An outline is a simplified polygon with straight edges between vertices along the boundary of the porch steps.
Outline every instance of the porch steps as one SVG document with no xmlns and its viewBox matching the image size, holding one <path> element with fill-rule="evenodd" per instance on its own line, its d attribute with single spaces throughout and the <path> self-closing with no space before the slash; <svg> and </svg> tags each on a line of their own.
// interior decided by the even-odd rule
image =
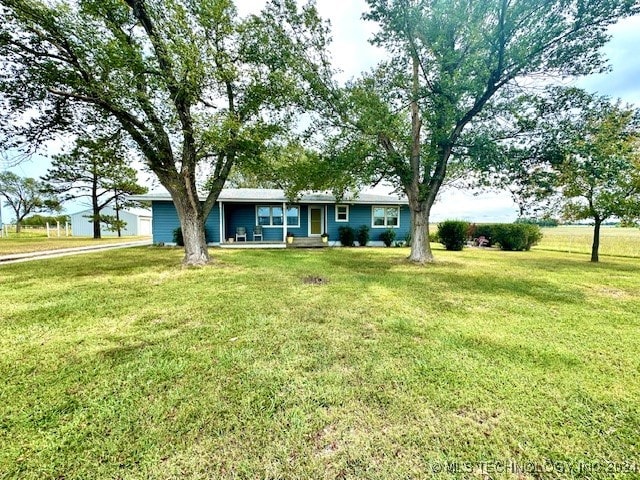
<svg viewBox="0 0 640 480">
<path fill-rule="evenodd" d="M 287 243 L 287 248 L 323 248 L 328 246 L 328 243 L 324 243 L 320 237 L 293 237 L 293 243 Z"/>
</svg>

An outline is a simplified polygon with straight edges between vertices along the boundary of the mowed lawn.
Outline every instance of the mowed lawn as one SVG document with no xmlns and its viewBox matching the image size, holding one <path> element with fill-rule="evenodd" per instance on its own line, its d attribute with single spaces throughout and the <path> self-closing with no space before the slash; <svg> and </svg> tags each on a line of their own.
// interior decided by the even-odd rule
<svg viewBox="0 0 640 480">
<path fill-rule="evenodd" d="M 539 251 L 517 253 L 475 249 L 454 253 L 437 250 L 438 264 L 422 267 L 406 264 L 407 249 L 213 250 L 215 264 L 201 269 L 180 269 L 181 250 L 148 247 L 122 250 L 0 267 L 0 368 L 3 381 L 0 393 L 0 478 L 43 479 L 299 478 L 304 479 L 509 478 L 638 478 L 640 451 L 640 260 L 608 257 L 599 264 L 588 263 L 588 256 Z M 499 462 L 516 462 L 524 472 L 483 475 L 477 461 L 501 470 Z M 535 468 L 549 470 L 552 461 L 557 470 L 541 475 L 531 473 Z"/>
<path fill-rule="evenodd" d="M 543 237 L 539 245 L 533 248 L 540 250 L 550 250 L 574 253 L 590 253 L 593 241 L 593 226 L 561 226 L 550 228 L 542 228 Z M 606 256 L 615 256 L 640 257 L 640 228 L 625 228 L 605 226 L 601 230 L 599 254 Z"/>
<path fill-rule="evenodd" d="M 70 248 L 103 245 L 107 245 L 148 239 L 150 237 L 107 237 L 100 239 L 95 239 L 88 237 L 55 237 L 47 238 L 46 235 L 21 234 L 11 234 L 8 237 L 0 238 L 0 256 L 18 254 L 65 249 Z"/>
</svg>

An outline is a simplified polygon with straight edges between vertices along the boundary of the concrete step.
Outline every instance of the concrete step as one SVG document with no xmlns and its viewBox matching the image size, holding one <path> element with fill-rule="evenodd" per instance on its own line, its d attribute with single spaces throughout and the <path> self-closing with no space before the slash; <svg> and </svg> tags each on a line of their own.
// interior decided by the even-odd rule
<svg viewBox="0 0 640 480">
<path fill-rule="evenodd" d="M 320 248 L 327 247 L 329 243 L 323 243 L 321 237 L 293 237 L 293 243 L 287 243 L 287 247 L 292 248 Z"/>
</svg>

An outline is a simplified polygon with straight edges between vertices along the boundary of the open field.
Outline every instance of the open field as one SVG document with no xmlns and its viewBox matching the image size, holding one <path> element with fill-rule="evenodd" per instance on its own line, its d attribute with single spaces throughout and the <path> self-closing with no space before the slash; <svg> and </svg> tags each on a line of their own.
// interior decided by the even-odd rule
<svg viewBox="0 0 640 480">
<path fill-rule="evenodd" d="M 542 229 L 544 237 L 539 245 L 533 248 L 539 250 L 549 250 L 574 253 L 590 253 L 593 239 L 593 226 L 560 226 L 562 227 L 546 228 Z M 621 228 L 604 226 L 601 231 L 600 255 L 610 256 L 612 255 L 632 257 L 640 257 L 640 228 Z"/>
<path fill-rule="evenodd" d="M 147 237 L 133 237 L 131 236 L 119 238 L 115 237 L 106 237 L 98 240 L 88 237 L 54 237 L 48 238 L 40 233 L 36 234 L 32 232 L 25 232 L 18 234 L 13 234 L 8 237 L 0 238 L 0 255 L 6 255 L 35 252 L 96 245 L 129 242 L 149 238 Z"/>
<path fill-rule="evenodd" d="M 216 265 L 201 269 L 180 269 L 181 250 L 147 247 L 0 267 L 0 373 L 3 379 L 0 400 L 0 478 L 41 479 L 120 478 L 124 479 L 215 478 L 476 478 L 483 479 L 586 478 L 609 479 L 613 468 L 623 471 L 617 478 L 638 479 L 640 415 L 640 271 L 638 259 L 610 258 L 592 265 L 586 256 L 537 251 L 519 253 L 472 249 L 461 252 L 436 251 L 439 263 L 424 268 L 406 264 L 404 248 L 254 251 L 214 250 Z M 521 475 L 499 473 L 485 476 L 471 463 L 483 461 L 500 470 L 498 462 L 515 461 L 526 471 Z M 551 473 L 543 477 L 527 473 L 537 465 Z"/>
</svg>

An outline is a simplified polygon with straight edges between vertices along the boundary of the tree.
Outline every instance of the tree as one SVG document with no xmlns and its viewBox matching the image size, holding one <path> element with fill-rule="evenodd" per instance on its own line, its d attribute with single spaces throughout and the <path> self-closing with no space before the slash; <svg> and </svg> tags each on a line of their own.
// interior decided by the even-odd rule
<svg viewBox="0 0 640 480">
<path fill-rule="evenodd" d="M 370 9 L 363 18 L 379 23 L 380 29 L 371 42 L 387 50 L 390 59 L 348 86 L 340 102 L 328 101 L 326 108 L 335 112 L 323 126 L 330 136 L 324 147 L 328 165 L 341 164 L 364 183 L 384 178 L 408 196 L 412 223 L 410 260 L 421 263 L 433 260 L 428 240 L 428 227 L 431 208 L 450 170 L 472 155 L 476 145 L 492 139 L 483 134 L 499 124 L 499 114 L 523 87 L 516 84 L 517 79 L 531 80 L 540 75 L 585 75 L 604 68 L 600 48 L 607 39 L 606 28 L 618 19 L 638 12 L 639 4 L 631 0 L 536 0 L 515 2 L 507 0 L 367 0 Z M 341 125 L 336 129 L 336 117 Z"/>
<path fill-rule="evenodd" d="M 6 206 L 12 209 L 15 215 L 16 221 L 16 232 L 20 234 L 21 228 L 21 223 L 26 216 L 33 213 L 56 211 L 60 211 L 60 205 L 58 199 L 48 194 L 42 192 L 43 185 L 35 179 L 31 178 L 23 178 L 11 172 L 0 173 L 0 195 L 4 197 Z"/>
<path fill-rule="evenodd" d="M 599 262 L 600 227 L 610 217 L 616 217 L 630 221 L 640 218 L 640 111 L 591 96 L 591 101 L 582 115 L 574 121 L 571 129 L 564 129 L 563 136 L 569 136 L 563 161 L 557 165 L 559 184 L 566 202 L 564 207 L 565 217 L 576 220 L 589 219 L 594 220 L 594 230 L 591 257 L 592 262 Z"/>
<path fill-rule="evenodd" d="M 128 165 L 122 146 L 117 134 L 92 138 L 87 135 L 78 139 L 71 153 L 54 156 L 51 167 L 47 173 L 42 179 L 46 186 L 47 191 L 59 196 L 64 201 L 86 197 L 90 198 L 92 209 L 90 220 L 93 224 L 93 239 L 101 239 L 101 211 L 110 204 L 115 204 L 116 214 L 123 208 L 123 196 L 147 193 L 147 188 L 140 186 L 137 182 L 136 170 Z"/>
<path fill-rule="evenodd" d="M 11 145 L 39 145 L 59 132 L 68 131 L 90 115 L 100 114 L 119 125 L 129 136 L 150 169 L 169 192 L 176 207 L 185 241 L 184 263 L 198 265 L 209 261 L 204 224 L 234 164 L 259 159 L 264 147 L 285 142 L 298 112 L 313 101 L 308 92 L 317 86 L 316 77 L 330 74 L 325 56 L 326 30 L 312 5 L 300 9 L 290 0 L 270 0 L 260 16 L 239 17 L 231 0 L 151 0 L 0 0 L 2 23 L 0 27 L 0 91 L 10 108 L 4 109 L 0 126 Z M 196 180 L 203 167 L 210 172 L 204 201 L 200 201 Z"/>
</svg>

